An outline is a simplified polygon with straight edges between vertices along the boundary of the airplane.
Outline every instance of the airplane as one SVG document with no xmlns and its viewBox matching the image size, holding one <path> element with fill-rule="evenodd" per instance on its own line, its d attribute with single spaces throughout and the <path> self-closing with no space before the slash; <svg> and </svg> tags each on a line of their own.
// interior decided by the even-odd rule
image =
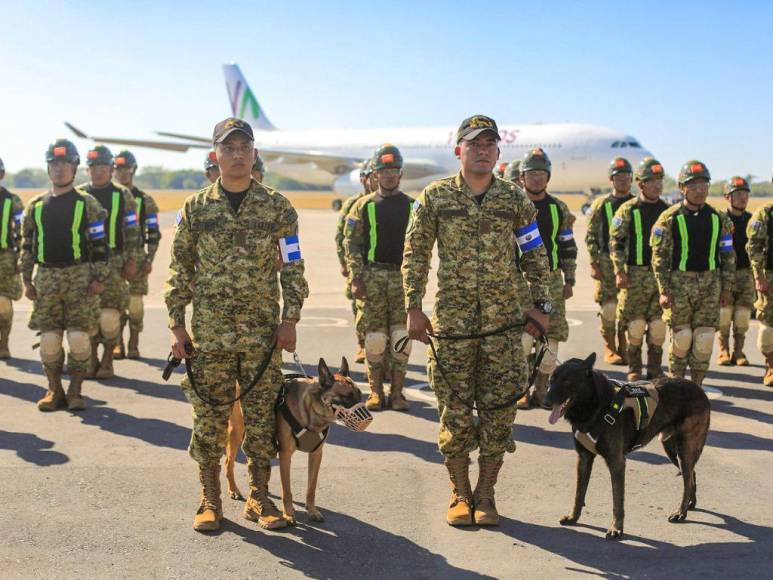
<svg viewBox="0 0 773 580">
<path fill-rule="evenodd" d="M 298 131 L 281 131 L 270 121 L 236 63 L 222 65 L 232 114 L 250 123 L 254 130 L 256 147 L 272 173 L 308 184 L 329 186 L 338 198 L 333 200 L 333 209 L 340 207 L 341 198 L 360 192 L 359 170 L 364 160 L 370 158 L 377 147 L 384 143 L 392 143 L 399 147 L 404 158 L 402 189 L 409 192 L 419 191 L 433 180 L 457 173 L 459 165 L 454 153 L 456 127 L 399 128 L 381 129 L 318 129 Z M 634 167 L 641 159 L 653 155 L 633 137 L 623 132 L 596 125 L 568 123 L 531 123 L 499 125 L 501 160 L 521 159 L 531 149 L 541 147 L 548 153 L 553 165 L 550 186 L 551 193 L 584 193 L 592 197 L 609 186 L 607 171 L 609 161 L 618 156 L 626 157 Z M 184 152 L 190 149 L 212 149 L 211 138 L 168 132 L 156 133 L 176 141 L 162 141 L 90 136 L 66 122 L 66 126 L 79 137 L 97 142 Z"/>
</svg>

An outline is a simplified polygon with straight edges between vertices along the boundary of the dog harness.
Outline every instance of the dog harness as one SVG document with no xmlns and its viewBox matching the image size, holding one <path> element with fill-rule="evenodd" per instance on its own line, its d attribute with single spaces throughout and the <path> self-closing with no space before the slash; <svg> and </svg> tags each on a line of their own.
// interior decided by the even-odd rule
<svg viewBox="0 0 773 580">
<path fill-rule="evenodd" d="M 274 408 L 279 411 L 290 426 L 292 435 L 298 449 L 303 452 L 307 453 L 311 453 L 321 446 L 328 436 L 329 430 L 329 426 L 324 429 L 320 432 L 311 430 L 302 426 L 292 413 L 287 405 L 286 399 L 287 383 L 296 379 L 308 378 L 304 375 L 300 374 L 287 374 L 283 376 L 283 383 Z"/>
<path fill-rule="evenodd" d="M 612 380 L 615 391 L 611 406 L 607 411 L 591 428 L 588 432 L 582 432 L 578 430 L 573 431 L 576 440 L 594 455 L 598 454 L 596 447 L 599 438 L 608 425 L 612 427 L 616 422 L 618 417 L 624 410 L 629 409 L 633 410 L 637 435 L 632 446 L 626 452 L 639 448 L 642 433 L 649 423 L 658 405 L 659 397 L 657 390 L 650 381 L 640 381 L 629 383 L 622 383 Z"/>
</svg>

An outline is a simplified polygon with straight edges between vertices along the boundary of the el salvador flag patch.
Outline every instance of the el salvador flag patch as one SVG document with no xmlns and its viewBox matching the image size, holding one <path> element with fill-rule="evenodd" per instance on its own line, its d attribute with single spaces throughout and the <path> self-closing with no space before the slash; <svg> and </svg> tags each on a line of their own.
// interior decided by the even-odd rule
<svg viewBox="0 0 773 580">
<path fill-rule="evenodd" d="M 104 222 L 98 221 L 89 224 L 88 229 L 89 238 L 92 240 L 96 240 L 104 238 L 105 236 Z"/>
<path fill-rule="evenodd" d="M 279 244 L 283 262 L 284 264 L 300 261 L 302 256 L 299 243 L 299 239 L 297 235 L 293 235 L 279 239 Z"/>
<path fill-rule="evenodd" d="M 125 223 L 127 226 L 136 225 L 137 223 L 137 217 L 136 212 L 130 212 L 126 214 L 125 219 Z"/>
<path fill-rule="evenodd" d="M 558 236 L 558 240 L 562 242 L 566 242 L 570 241 L 574 239 L 573 232 L 572 230 L 562 230 L 564 231 L 560 231 Z"/>
<path fill-rule="evenodd" d="M 412 210 L 414 211 L 418 210 L 421 206 L 421 204 L 420 200 L 416 199 L 413 204 L 412 206 Z"/>
<path fill-rule="evenodd" d="M 719 247 L 721 252 L 730 252 L 733 248 L 732 235 L 725 235 L 720 238 Z"/>
<path fill-rule="evenodd" d="M 14 216 L 14 220 L 18 226 L 22 221 L 23 212 L 19 211 L 21 212 L 17 212 Z"/>
<path fill-rule="evenodd" d="M 622 224 L 622 218 L 618 216 L 614 216 L 612 220 L 612 225 L 615 227 L 620 227 Z"/>
<path fill-rule="evenodd" d="M 182 220 L 182 212 L 181 210 L 177 212 L 175 220 L 176 225 L 179 225 Z"/>
<path fill-rule="evenodd" d="M 154 226 L 157 227 L 158 225 L 158 221 L 157 214 L 151 214 L 147 216 L 146 221 L 146 225 L 150 227 L 150 226 Z"/>
<path fill-rule="evenodd" d="M 520 250 L 523 253 L 535 249 L 543 244 L 536 221 L 517 230 L 516 233 L 516 240 Z"/>
<path fill-rule="evenodd" d="M 657 227 L 653 228 L 653 233 L 654 237 L 659 238 L 663 236 L 663 229 L 660 227 Z"/>
</svg>

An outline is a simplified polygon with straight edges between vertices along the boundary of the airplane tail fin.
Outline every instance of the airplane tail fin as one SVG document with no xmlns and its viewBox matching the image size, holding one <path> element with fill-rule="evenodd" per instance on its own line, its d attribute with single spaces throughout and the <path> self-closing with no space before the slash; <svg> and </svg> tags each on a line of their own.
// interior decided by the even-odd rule
<svg viewBox="0 0 773 580">
<path fill-rule="evenodd" d="M 266 131 L 273 131 L 277 130 L 264 113 L 237 64 L 223 64 L 223 70 L 231 108 L 232 115 L 248 122 L 254 129 Z"/>
</svg>

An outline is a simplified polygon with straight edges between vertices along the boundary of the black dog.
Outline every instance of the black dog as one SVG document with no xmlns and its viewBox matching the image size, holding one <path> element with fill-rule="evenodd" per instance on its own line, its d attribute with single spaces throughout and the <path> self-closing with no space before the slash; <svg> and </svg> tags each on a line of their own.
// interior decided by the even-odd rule
<svg viewBox="0 0 773 580">
<path fill-rule="evenodd" d="M 646 444 L 658 434 L 668 457 L 681 471 L 684 484 L 683 496 L 679 508 L 669 516 L 669 522 L 680 522 L 686 518 L 687 510 L 696 507 L 696 478 L 694 469 L 705 443 L 710 422 L 710 405 L 707 397 L 700 387 L 687 380 L 666 378 L 660 379 L 653 384 L 658 402 L 645 427 L 639 430 L 635 413 L 630 408 L 620 411 L 613 409 L 613 404 L 620 402 L 613 384 L 602 374 L 593 370 L 596 357 L 595 352 L 585 360 L 571 359 L 554 370 L 545 402 L 551 408 L 550 423 L 554 424 L 562 415 L 570 422 L 575 436 L 575 447 L 578 453 L 576 494 L 572 512 L 560 520 L 561 525 L 574 525 L 580 517 L 595 456 L 586 446 L 593 447 L 593 439 L 583 439 L 582 433 L 595 435 L 595 450 L 607 463 L 612 479 L 614 521 L 606 534 L 607 539 L 620 539 L 623 533 L 625 476 L 625 455 L 632 450 Z"/>
</svg>

